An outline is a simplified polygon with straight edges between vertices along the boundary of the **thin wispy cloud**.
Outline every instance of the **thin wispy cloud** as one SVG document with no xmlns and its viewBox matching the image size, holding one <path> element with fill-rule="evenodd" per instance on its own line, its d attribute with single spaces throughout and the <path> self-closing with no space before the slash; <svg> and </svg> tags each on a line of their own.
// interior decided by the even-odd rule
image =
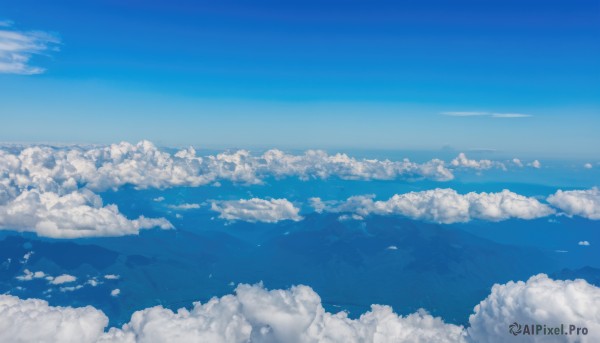
<svg viewBox="0 0 600 343">
<path fill-rule="evenodd" d="M 530 117 L 534 116 L 529 114 L 515 113 L 499 113 L 489 112 L 467 111 L 449 111 L 447 112 L 441 112 L 442 115 L 456 117 L 473 117 L 480 116 L 496 118 L 524 118 Z"/>
<path fill-rule="evenodd" d="M 441 114 L 448 116 L 462 117 L 481 116 L 486 116 L 491 114 L 487 112 L 480 112 L 460 111 L 450 111 L 448 112 L 442 112 Z"/>
<path fill-rule="evenodd" d="M 512 113 L 493 113 L 491 116 L 495 118 L 524 118 L 531 117 L 533 116 L 528 114 Z"/>
<path fill-rule="evenodd" d="M 20 31 L 13 28 L 13 22 L 6 20 L 0 20 L 0 73 L 28 75 L 44 73 L 45 69 L 31 64 L 31 60 L 34 55 L 45 55 L 52 51 L 57 51 L 60 40 L 56 35 L 42 31 Z"/>
</svg>

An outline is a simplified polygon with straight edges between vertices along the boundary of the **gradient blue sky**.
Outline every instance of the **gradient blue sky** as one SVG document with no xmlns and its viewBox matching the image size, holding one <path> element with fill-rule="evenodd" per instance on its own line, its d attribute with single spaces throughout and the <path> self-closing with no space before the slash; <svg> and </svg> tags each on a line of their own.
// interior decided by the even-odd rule
<svg viewBox="0 0 600 343">
<path fill-rule="evenodd" d="M 8 30 L 51 32 L 61 38 L 60 50 L 33 57 L 32 64 L 46 69 L 45 73 L 34 75 L 0 74 L 0 141 L 106 142 L 147 138 L 163 145 L 196 145 L 210 147 L 232 147 L 434 149 L 449 145 L 458 149 L 495 149 L 512 152 L 566 156 L 598 156 L 600 139 L 600 1 L 512 1 L 330 1 L 82 1 L 0 0 L 0 19 L 15 22 Z M 462 117 L 442 115 L 446 112 L 486 112 L 486 115 Z M 522 118 L 495 118 L 494 113 L 528 114 Z"/>
</svg>

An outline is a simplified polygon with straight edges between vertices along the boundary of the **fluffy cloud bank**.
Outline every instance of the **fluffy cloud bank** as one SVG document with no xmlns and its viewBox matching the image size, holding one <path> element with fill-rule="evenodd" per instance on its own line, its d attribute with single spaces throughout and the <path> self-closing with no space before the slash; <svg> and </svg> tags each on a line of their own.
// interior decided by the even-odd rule
<svg viewBox="0 0 600 343">
<path fill-rule="evenodd" d="M 67 343 L 88 342 L 96 342 L 103 333 L 104 328 L 108 325 L 108 319 L 104 313 L 90 306 L 79 308 L 49 306 L 46 301 L 35 299 L 24 300 L 8 295 L 0 295 L 0 342 L 63 342 Z"/>
<path fill-rule="evenodd" d="M 162 151 L 147 140 L 136 144 L 122 143 L 105 146 L 75 146 L 59 148 L 44 146 L 24 146 L 0 147 L 0 228 L 34 232 L 41 236 L 67 238 L 137 234 L 140 230 L 156 227 L 167 229 L 173 226 L 164 218 L 153 219 L 142 217 L 130 219 L 121 214 L 116 206 L 103 204 L 101 198 L 93 192 L 116 189 L 126 185 L 141 189 L 183 186 L 192 187 L 218 183 L 225 180 L 240 184 L 262 184 L 266 178 L 298 177 L 302 180 L 336 178 L 352 180 L 426 179 L 444 181 L 454 179 L 453 169 L 488 169 L 494 167 L 504 168 L 504 164 L 488 160 L 470 160 L 462 153 L 449 164 L 436 159 L 423 163 L 416 163 L 406 159 L 398 161 L 352 158 L 345 154 L 331 154 L 318 150 L 309 150 L 299 155 L 287 154 L 279 150 L 270 150 L 260 155 L 253 155 L 244 150 L 199 157 L 193 148 L 184 149 L 172 154 Z M 278 218 L 298 220 L 298 213 L 284 203 L 269 203 L 253 201 L 236 207 L 233 203 L 216 204 L 212 206 L 224 219 L 276 222 Z M 184 204 L 174 208 L 178 210 L 199 208 L 194 204 Z M 159 196 L 156 201 L 165 199 Z"/>
<path fill-rule="evenodd" d="M 0 195 L 0 227 L 21 231 L 27 231 L 34 232 L 41 236 L 57 238 L 73 238 L 99 236 L 119 236 L 127 234 L 137 234 L 142 229 L 157 227 L 164 229 L 172 228 L 171 224 L 165 219 L 150 219 L 142 216 L 134 220 L 130 220 L 121 214 L 115 205 L 103 206 L 101 197 L 85 189 L 71 192 L 62 196 L 53 192 L 41 192 L 35 189 L 23 191 L 13 199 L 3 202 Z"/>
<path fill-rule="evenodd" d="M 428 314 L 424 310 L 405 316 L 398 315 L 388 306 L 376 305 L 356 319 L 351 319 L 343 312 L 334 314 L 324 310 L 320 297 L 308 286 L 294 286 L 287 290 L 267 290 L 260 285 L 239 285 L 234 294 L 212 299 L 203 304 L 198 302 L 189 310 L 182 308 L 175 312 L 159 306 L 135 312 L 128 323 L 121 327 L 103 331 L 109 321 L 102 312 L 91 307 L 77 308 L 49 306 L 47 302 L 33 299 L 24 300 L 8 295 L 0 295 L 0 342 L 10 341 L 113 342 L 282 342 L 289 343 L 331 342 L 511 342 L 517 339 L 507 329 L 515 321 L 522 324 L 575 325 L 589 329 L 587 335 L 561 337 L 558 341 L 573 342 L 592 342 L 600 340 L 600 289 L 582 280 L 562 281 L 550 279 L 541 273 L 525 282 L 511 282 L 493 287 L 490 295 L 475 307 L 467 328 L 447 323 Z M 531 341 L 547 339 L 543 336 L 529 336 Z"/>
<path fill-rule="evenodd" d="M 238 220 L 250 222 L 258 222 L 275 223 L 284 220 L 300 221 L 302 218 L 299 214 L 299 208 L 296 208 L 291 202 L 286 199 L 272 199 L 268 200 L 253 198 L 248 200 L 244 199 L 232 201 L 215 201 L 211 203 L 211 210 L 220 213 L 219 218 L 234 221 Z"/>
<path fill-rule="evenodd" d="M 0 21 L 0 73 L 21 74 L 38 74 L 44 72 L 43 68 L 37 67 L 30 65 L 30 60 L 33 55 L 38 55 L 43 54 L 50 50 L 55 50 L 60 41 L 56 36 L 42 31 L 20 31 L 12 29 L 12 23 L 8 21 Z"/>
<path fill-rule="evenodd" d="M 507 190 L 496 193 L 474 193 L 460 194 L 452 189 L 439 189 L 398 194 L 385 201 L 374 201 L 372 196 L 353 196 L 342 202 L 331 201 L 326 203 L 317 198 L 311 199 L 311 204 L 317 211 L 336 212 L 346 212 L 355 213 L 361 216 L 366 216 L 371 214 L 384 215 L 402 215 L 413 219 L 424 220 L 445 224 L 469 221 L 475 219 L 498 221 L 514 218 L 525 219 L 533 219 L 550 215 L 555 211 L 547 205 L 540 203 L 537 199 L 520 195 Z"/>
<path fill-rule="evenodd" d="M 540 324 L 549 326 L 572 325 L 588 328 L 588 334 L 584 336 L 577 336 L 573 335 L 565 337 L 531 336 L 529 341 L 542 342 L 548 341 L 567 342 L 595 342 L 600 341 L 600 288 L 593 286 L 582 280 L 568 281 L 552 280 L 543 274 L 531 277 L 527 282 L 510 282 L 506 284 L 493 286 L 491 293 L 488 297 L 475 307 L 475 313 L 470 316 L 468 332 L 473 340 L 477 342 L 515 342 L 515 337 L 508 333 L 508 326 L 514 322 L 521 324 Z"/>
<path fill-rule="evenodd" d="M 587 190 L 582 190 L 564 191 L 560 190 L 548 197 L 547 201 L 554 206 L 562 210 L 566 214 L 570 216 L 575 215 L 594 220 L 600 220 L 600 189 L 595 187 Z"/>
</svg>

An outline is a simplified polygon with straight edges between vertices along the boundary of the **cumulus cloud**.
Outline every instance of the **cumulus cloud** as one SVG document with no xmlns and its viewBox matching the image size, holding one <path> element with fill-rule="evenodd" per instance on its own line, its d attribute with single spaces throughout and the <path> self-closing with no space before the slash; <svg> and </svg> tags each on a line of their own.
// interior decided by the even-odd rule
<svg viewBox="0 0 600 343">
<path fill-rule="evenodd" d="M 574 325 L 587 328 L 589 333 L 585 336 L 568 336 L 562 337 L 556 341 L 573 342 L 595 342 L 600 341 L 600 288 L 593 286 L 583 280 L 567 281 L 553 280 L 542 274 L 532 277 L 527 281 L 511 282 L 501 285 L 494 285 L 490 295 L 474 308 L 474 314 L 470 316 L 468 332 L 472 340 L 476 342 L 515 342 L 515 337 L 508 333 L 508 328 L 511 323 L 515 322 L 519 324 L 540 324 L 549 326 Z M 530 341 L 540 342 L 547 341 L 552 337 L 542 336 L 529 336 Z"/>
<path fill-rule="evenodd" d="M 43 55 L 51 51 L 57 50 L 57 47 L 60 41 L 55 35 L 45 32 L 39 31 L 20 31 L 13 28 L 11 21 L 0 21 L 0 73 L 17 74 L 22 74 L 26 75 L 43 73 L 45 69 L 31 65 L 31 58 L 35 55 Z"/>
<path fill-rule="evenodd" d="M 579 190 L 565 191 L 559 190 L 554 194 L 548 197 L 547 200 L 549 203 L 563 211 L 566 215 L 571 216 L 575 215 L 594 220 L 600 220 L 600 189 L 595 187 L 587 190 Z"/>
<path fill-rule="evenodd" d="M 585 163 L 584 166 L 585 169 L 592 169 L 593 167 L 594 166 L 590 163 Z"/>
<path fill-rule="evenodd" d="M 451 165 L 454 167 L 465 168 L 469 168 L 473 169 L 480 170 L 490 169 L 496 167 L 496 168 L 507 169 L 503 163 L 489 160 L 486 159 L 482 160 L 476 160 L 468 159 L 464 153 L 460 153 L 456 158 L 451 161 Z"/>
<path fill-rule="evenodd" d="M 142 141 L 136 144 L 122 143 L 105 146 L 75 146 L 58 148 L 45 146 L 17 146 L 0 148 L 0 228 L 34 232 L 41 236 L 64 238 L 137 234 L 142 229 L 157 227 L 167 229 L 173 226 L 164 218 L 151 219 L 147 218 L 129 219 L 122 215 L 114 205 L 104 205 L 96 192 L 119 188 L 128 184 L 138 189 L 177 187 L 181 186 L 192 187 L 217 184 L 224 180 L 240 184 L 262 184 L 266 178 L 298 177 L 302 180 L 336 178 L 348 180 L 361 180 L 426 179 L 444 181 L 454 179 L 453 169 L 473 168 L 480 170 L 496 167 L 504 168 L 503 163 L 487 160 L 470 160 L 462 153 L 449 164 L 441 160 L 434 159 L 424 163 L 416 163 L 406 159 L 398 161 L 352 158 L 345 154 L 329 154 L 320 150 L 310 150 L 298 155 L 287 154 L 279 150 L 269 150 L 259 156 L 244 150 L 199 157 L 193 148 L 184 149 L 172 154 L 162 151 L 148 141 Z M 184 204 L 175 209 L 197 208 L 196 204 Z M 153 201 L 162 202 L 165 197 L 156 197 Z"/>
<path fill-rule="evenodd" d="M 302 218 L 299 214 L 299 208 L 296 208 L 291 202 L 286 199 L 271 199 L 269 200 L 254 198 L 248 200 L 244 199 L 231 201 L 213 201 L 211 204 L 211 210 L 220 213 L 219 218 L 234 221 L 238 220 L 250 222 L 258 222 L 275 223 L 284 220 L 300 221 Z"/>
<path fill-rule="evenodd" d="M 0 342 L 58 342 L 89 343 L 96 342 L 103 332 L 108 323 L 108 319 L 103 312 L 90 306 L 78 308 L 49 306 L 47 302 L 39 299 L 30 299 L 24 300 L 8 295 L 0 295 Z"/>
<path fill-rule="evenodd" d="M 538 160 L 534 160 L 534 161 L 528 164 L 530 166 L 537 169 L 541 168 L 541 162 Z"/>
<path fill-rule="evenodd" d="M 567 342 L 594 342 L 600 340 L 600 289 L 582 280 L 568 281 L 552 280 L 542 273 L 524 282 L 520 281 L 494 285 L 489 295 L 475 307 L 467 328 L 446 323 L 440 318 L 435 318 L 423 310 L 404 316 L 398 315 L 388 306 L 372 305 L 370 310 L 356 319 L 349 318 L 345 312 L 331 313 L 324 310 L 320 297 L 308 286 L 294 286 L 286 290 L 268 290 L 260 285 L 239 285 L 233 294 L 211 299 L 205 303 L 196 302 L 191 309 L 182 308 L 175 311 L 158 306 L 137 311 L 124 326 L 103 331 L 109 321 L 102 312 L 91 307 L 79 308 L 49 306 L 47 302 L 34 299 L 24 300 L 8 295 L 0 295 L 0 341 L 123 342 L 171 342 L 175 341 L 228 342 L 288 342 L 292 343 L 329 342 L 512 342 L 519 338 L 509 333 L 508 326 L 514 322 L 522 324 L 575 325 L 588 328 L 588 335 L 560 337 Z M 544 336 L 529 336 L 533 340 L 546 341 Z"/>
<path fill-rule="evenodd" d="M 54 278 L 51 282 L 51 283 L 55 285 L 59 285 L 61 284 L 74 282 L 78 279 L 76 277 L 68 274 L 63 274 Z"/>
<path fill-rule="evenodd" d="M 29 269 L 24 269 L 24 274 L 16 277 L 17 280 L 22 281 L 30 281 L 34 279 L 39 279 L 47 277 L 47 275 L 42 271 L 31 272 Z"/>
<path fill-rule="evenodd" d="M 580 241 L 579 240 L 578 245 L 583 246 L 590 246 L 590 245 L 589 241 Z"/>
<path fill-rule="evenodd" d="M 415 219 L 447 224 L 461 222 L 467 222 L 473 219 L 493 221 L 499 221 L 512 218 L 525 219 L 535 219 L 553 214 L 554 210 L 547 205 L 540 203 L 537 199 L 520 195 L 507 190 L 496 193 L 478 193 L 472 192 L 462 195 L 451 189 L 439 189 L 398 194 L 385 201 L 373 201 L 374 195 L 349 197 L 346 201 L 325 203 L 315 197 L 311 203 L 322 211 L 341 213 L 347 212 L 365 216 L 372 214 L 381 215 L 400 215 Z"/>
<path fill-rule="evenodd" d="M 142 141 L 136 144 L 122 143 L 99 147 L 85 147 L 55 148 L 40 146 L 25 147 L 17 151 L 6 149 L 0 149 L 0 172 L 11 173 L 19 176 L 19 180 L 13 180 L 20 186 L 30 185 L 47 190 L 70 189 L 79 185 L 83 185 L 92 190 L 116 189 L 124 185 L 132 185 L 139 189 L 205 185 L 224 180 L 245 184 L 261 184 L 266 177 L 287 177 L 294 176 L 303 179 L 338 177 L 344 179 L 378 180 L 422 178 L 437 180 L 448 180 L 453 178 L 451 171 L 446 168 L 443 161 L 435 159 L 421 164 L 406 160 L 398 161 L 365 159 L 359 160 L 343 154 L 330 155 L 320 150 L 309 150 L 301 155 L 291 155 L 278 150 L 270 150 L 261 155 L 255 156 L 244 150 L 229 152 L 206 156 L 198 156 L 192 147 L 173 154 L 161 151 L 149 141 Z"/>
<path fill-rule="evenodd" d="M 113 289 L 110 294 L 111 294 L 111 296 L 115 297 L 119 296 L 121 292 L 120 289 Z"/>
<path fill-rule="evenodd" d="M 521 160 L 517 158 L 514 158 L 512 161 L 515 165 L 519 167 L 523 167 L 523 164 Z"/>
<path fill-rule="evenodd" d="M 116 280 L 120 278 L 120 275 L 111 274 L 108 274 L 104 275 L 104 278 L 108 280 Z"/>
<path fill-rule="evenodd" d="M 142 229 L 157 227 L 164 229 L 169 229 L 173 226 L 165 219 L 150 219 L 142 216 L 134 220 L 130 220 L 121 214 L 115 205 L 103 206 L 101 197 L 86 189 L 78 190 L 61 196 L 53 192 L 41 192 L 36 189 L 23 191 L 13 199 L 5 202 L 0 201 L 0 227 L 21 231 L 30 231 L 46 237 L 61 238 L 72 238 L 98 236 L 118 236 L 128 234 L 137 234 Z"/>
</svg>

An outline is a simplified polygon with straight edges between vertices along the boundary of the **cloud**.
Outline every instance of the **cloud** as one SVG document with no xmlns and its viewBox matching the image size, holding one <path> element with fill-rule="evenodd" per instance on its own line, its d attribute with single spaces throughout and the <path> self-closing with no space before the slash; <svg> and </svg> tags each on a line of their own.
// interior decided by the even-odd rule
<svg viewBox="0 0 600 343">
<path fill-rule="evenodd" d="M 547 216 L 554 213 L 553 209 L 534 198 L 520 195 L 507 190 L 496 193 L 475 193 L 459 194 L 453 189 L 437 189 L 432 190 L 397 194 L 386 201 L 373 201 L 374 195 L 349 197 L 346 201 L 325 203 L 316 197 L 311 202 L 323 211 L 336 213 L 345 212 L 355 213 L 361 216 L 366 216 L 371 214 L 380 215 L 399 215 L 418 220 L 423 220 L 447 224 L 461 222 L 467 222 L 473 219 L 492 221 L 500 221 L 513 218 L 524 219 L 533 219 Z"/>
<path fill-rule="evenodd" d="M 108 319 L 103 312 L 90 306 L 78 308 L 49 306 L 47 302 L 39 299 L 30 299 L 24 300 L 8 295 L 0 295 L 0 342 L 83 342 L 96 342 L 103 332 L 108 323 Z"/>
<path fill-rule="evenodd" d="M 491 168 L 495 167 L 503 169 L 506 169 L 503 163 L 489 160 L 486 159 L 477 161 L 478 160 L 472 160 L 467 158 L 467 157 L 464 153 L 460 153 L 457 157 L 450 162 L 453 167 L 465 168 L 469 168 L 479 170 L 491 169 Z"/>
<path fill-rule="evenodd" d="M 579 240 L 578 245 L 583 246 L 590 246 L 590 245 L 589 241 L 580 241 Z"/>
<path fill-rule="evenodd" d="M 483 116 L 495 118 L 522 118 L 533 117 L 529 114 L 515 113 L 494 113 L 490 112 L 468 111 L 451 111 L 449 112 L 442 112 L 441 114 L 449 116 L 460 117 L 466 117 Z"/>
<path fill-rule="evenodd" d="M 446 181 L 454 178 L 453 169 L 472 168 L 482 170 L 495 167 L 504 168 L 503 163 L 486 160 L 470 160 L 462 153 L 449 164 L 441 160 L 435 159 L 422 163 L 416 163 L 406 159 L 398 161 L 352 158 L 345 154 L 329 154 L 320 150 L 310 150 L 298 155 L 287 154 L 279 150 L 270 150 L 260 155 L 253 155 L 245 150 L 205 156 L 198 156 L 193 148 L 184 149 L 172 154 L 162 151 L 148 141 L 142 141 L 136 144 L 122 143 L 105 146 L 73 146 L 60 148 L 44 146 L 17 146 L 0 148 L 0 229 L 34 232 L 41 236 L 64 238 L 103 236 L 115 236 L 137 234 L 139 230 L 157 227 L 167 229 L 173 226 L 164 218 L 151 219 L 147 218 L 129 219 L 122 215 L 114 205 L 102 205 L 102 199 L 95 192 L 114 190 L 129 185 L 137 189 L 162 189 L 170 187 L 194 187 L 214 184 L 225 181 L 246 185 L 262 184 L 268 178 L 296 177 L 303 180 L 337 178 L 348 180 L 408 180 L 423 179 Z M 197 208 L 193 203 L 176 209 Z M 165 200 L 158 196 L 154 201 Z"/>
<path fill-rule="evenodd" d="M 517 158 L 514 158 L 512 161 L 515 165 L 519 167 L 523 167 L 524 166 L 521 160 Z"/>
<path fill-rule="evenodd" d="M 232 201 L 213 201 L 211 204 L 211 210 L 220 213 L 219 218 L 233 221 L 238 220 L 250 222 L 258 222 L 275 223 L 284 220 L 300 221 L 303 217 L 299 216 L 299 209 L 286 199 L 272 199 L 268 200 L 253 198 L 248 200 L 244 199 Z"/>
<path fill-rule="evenodd" d="M 330 155 L 321 150 L 309 150 L 301 155 L 291 155 L 278 150 L 271 150 L 255 157 L 245 150 L 200 157 L 192 147 L 173 154 L 161 151 L 149 141 L 142 141 L 134 145 L 126 142 L 99 147 L 82 147 L 56 148 L 37 146 L 24 147 L 19 151 L 0 149 L 0 173 L 4 172 L 7 176 L 16 175 L 9 180 L 20 186 L 32 186 L 46 190 L 70 190 L 82 186 L 94 191 L 117 189 L 125 184 L 140 189 L 186 186 L 192 187 L 213 184 L 221 179 L 243 184 L 260 184 L 267 177 L 281 178 L 294 176 L 302 179 L 338 177 L 344 179 L 376 180 L 413 179 L 423 178 L 442 181 L 452 179 L 453 175 L 445 166 L 443 161 L 435 159 L 421 164 L 412 162 L 407 159 L 400 161 L 365 159 L 359 160 L 343 154 Z"/>
<path fill-rule="evenodd" d="M 494 113 L 490 115 L 494 118 L 524 118 L 531 117 L 533 116 L 529 114 L 513 113 Z"/>
<path fill-rule="evenodd" d="M 22 281 L 30 281 L 34 279 L 38 279 L 45 278 L 46 274 L 42 271 L 31 272 L 29 269 L 24 269 L 24 274 L 16 277 L 17 280 Z"/>
<path fill-rule="evenodd" d="M 517 338 L 508 333 L 508 328 L 511 323 L 515 322 L 522 325 L 527 324 L 538 324 L 550 326 L 573 325 L 587 328 L 589 332 L 586 336 L 574 336 L 564 337 L 555 341 L 574 342 L 595 342 L 600 341 L 600 288 L 593 286 L 583 280 L 567 281 L 553 280 L 542 274 L 531 277 L 528 281 L 511 282 L 501 285 L 494 285 L 490 295 L 474 308 L 474 314 L 469 317 L 470 326 L 467 330 L 472 340 L 476 342 L 514 342 Z M 546 341 L 551 337 L 543 336 L 530 336 L 531 341 L 539 342 Z"/>
<path fill-rule="evenodd" d="M 110 294 L 111 294 L 111 296 L 115 297 L 119 296 L 121 292 L 120 289 L 113 289 Z"/>
<path fill-rule="evenodd" d="M 183 203 L 185 204 L 173 205 L 171 205 L 167 206 L 171 209 L 178 210 L 183 210 L 198 209 L 201 207 L 200 204 L 192 203 Z"/>
<path fill-rule="evenodd" d="M 108 274 L 104 275 L 104 278 L 108 280 L 116 280 L 120 278 L 120 275 L 111 274 Z"/>
<path fill-rule="evenodd" d="M 548 197 L 547 200 L 549 203 L 563 211 L 566 215 L 571 216 L 575 215 L 594 220 L 600 220 L 600 189 L 595 187 L 587 190 L 579 190 L 565 191 L 559 190 L 554 194 Z"/>
<path fill-rule="evenodd" d="M 372 305 L 371 310 L 354 319 L 349 318 L 345 312 L 333 313 L 325 311 L 319 295 L 307 286 L 294 286 L 288 289 L 267 290 L 261 285 L 238 285 L 234 294 L 213 298 L 205 303 L 196 302 L 191 309 L 182 308 L 175 311 L 158 306 L 144 309 L 134 313 L 129 321 L 120 328 L 114 327 L 104 331 L 109 321 L 102 312 L 91 307 L 78 308 L 49 306 L 47 302 L 35 299 L 22 300 L 11 295 L 0 295 L 0 341 L 123 342 L 171 342 L 175 341 L 226 342 L 287 342 L 291 343 L 320 342 L 510 342 L 520 339 L 509 333 L 508 326 L 514 322 L 522 324 L 575 325 L 588 328 L 588 335 L 564 337 L 567 342 L 592 342 L 600 340 L 600 289 L 582 280 L 568 281 L 552 280 L 542 273 L 524 282 L 520 281 L 494 285 L 490 294 L 475 307 L 467 328 L 447 323 L 421 310 L 405 316 L 397 315 L 389 306 Z M 538 336 L 544 341 L 548 337 Z"/>
<path fill-rule="evenodd" d="M 530 166 L 537 169 L 541 168 L 541 164 L 539 160 L 534 160 L 534 161 L 528 164 Z"/>
<path fill-rule="evenodd" d="M 33 55 L 43 55 L 56 50 L 60 40 L 57 36 L 46 32 L 38 31 L 20 31 L 12 28 L 12 22 L 8 21 L 0 21 L 0 73 L 17 74 L 29 75 L 42 73 L 46 70 L 40 67 L 33 66 L 29 63 Z"/>
<path fill-rule="evenodd" d="M 594 166 L 590 163 L 585 163 L 584 166 L 585 169 L 592 169 L 593 167 Z"/>
<path fill-rule="evenodd" d="M 61 284 L 74 282 L 78 279 L 76 277 L 68 274 L 63 274 L 61 275 L 56 277 L 50 282 L 55 285 L 59 285 Z"/>
<path fill-rule="evenodd" d="M 0 202 L 0 227 L 21 231 L 27 231 L 34 232 L 41 236 L 56 238 L 72 238 L 102 236 L 118 236 L 138 233 L 140 229 L 159 227 L 163 229 L 169 229 L 173 226 L 165 219 L 150 219 L 142 216 L 134 220 L 130 220 L 119 213 L 118 208 L 114 205 L 103 206 L 101 197 L 85 189 L 75 191 L 62 196 L 53 192 L 42 192 L 35 190 L 23 190 L 19 195 L 5 203 Z"/>
</svg>

